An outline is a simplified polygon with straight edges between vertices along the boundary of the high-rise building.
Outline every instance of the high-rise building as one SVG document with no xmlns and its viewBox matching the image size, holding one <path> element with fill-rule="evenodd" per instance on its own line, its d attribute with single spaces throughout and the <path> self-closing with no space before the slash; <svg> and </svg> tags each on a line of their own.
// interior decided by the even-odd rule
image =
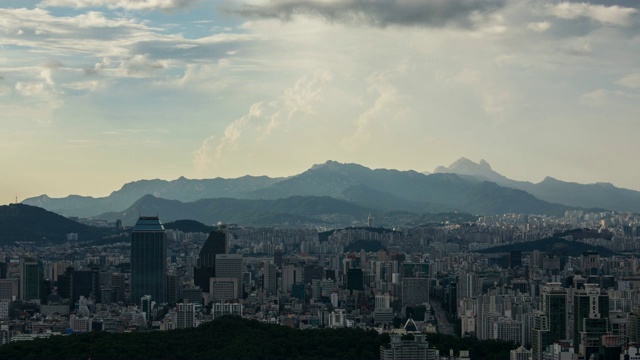
<svg viewBox="0 0 640 360">
<path fill-rule="evenodd" d="M 357 290 L 361 291 L 364 290 L 364 286 L 363 273 L 362 269 L 356 268 L 352 268 L 347 271 L 347 290 Z"/>
<path fill-rule="evenodd" d="M 587 359 L 591 354 L 599 351 L 602 336 L 608 334 L 609 308 L 609 296 L 599 288 L 597 284 L 592 284 L 586 283 L 583 289 L 580 289 L 575 292 L 573 302 L 573 322 L 574 326 L 573 343 L 576 350 Z"/>
<path fill-rule="evenodd" d="M 176 302 L 180 297 L 179 291 L 180 289 L 178 276 L 175 274 L 168 274 L 167 277 L 167 302 L 172 304 Z"/>
<path fill-rule="evenodd" d="M 218 224 L 218 229 L 211 232 L 200 251 L 197 265 L 194 269 L 194 283 L 201 288 L 203 292 L 209 292 L 209 279 L 216 276 L 215 269 L 216 255 L 222 254 L 226 254 L 228 250 L 228 246 L 227 235 L 223 228 L 221 223 Z"/>
<path fill-rule="evenodd" d="M 633 309 L 632 313 L 630 313 L 628 317 L 627 324 L 628 337 L 629 343 L 640 343 L 640 306 L 636 305 Z"/>
<path fill-rule="evenodd" d="M 493 325 L 493 338 L 512 342 L 515 344 L 519 345 L 523 343 L 523 325 L 522 321 L 516 320 L 510 319 L 512 318 L 500 317 Z"/>
<path fill-rule="evenodd" d="M 195 303 L 177 303 L 177 328 L 179 329 L 190 328 L 195 327 Z"/>
<path fill-rule="evenodd" d="M 264 263 L 263 272 L 263 288 L 266 294 L 272 296 L 277 294 L 277 281 L 276 266 L 271 263 Z"/>
<path fill-rule="evenodd" d="M 76 270 L 72 267 L 68 267 L 66 270 L 64 275 L 59 275 L 59 292 L 60 296 L 70 299 L 69 304 L 71 309 L 73 309 L 81 296 L 88 298 L 92 297 L 97 302 L 101 302 L 101 295 L 100 276 L 98 268 L 96 267 L 89 270 Z"/>
<path fill-rule="evenodd" d="M 6 299 L 12 301 L 18 299 L 19 293 L 20 284 L 18 279 L 0 279 L 0 300 Z"/>
<path fill-rule="evenodd" d="M 222 301 L 228 301 L 241 298 L 240 290 L 237 278 L 228 278 L 214 277 L 210 279 L 210 299 L 215 302 Z"/>
<path fill-rule="evenodd" d="M 510 252 L 509 257 L 509 267 L 512 268 L 517 268 L 522 266 L 522 258 L 521 251 L 517 250 L 514 250 Z"/>
<path fill-rule="evenodd" d="M 117 302 L 121 301 L 125 301 L 125 275 L 121 273 L 113 273 L 112 276 L 112 288 L 114 289 L 115 301 Z"/>
<path fill-rule="evenodd" d="M 429 277 L 408 277 L 402 279 L 402 306 L 423 304 L 429 302 Z"/>
<path fill-rule="evenodd" d="M 164 227 L 157 216 L 153 217 L 141 216 L 132 230 L 131 241 L 131 301 L 138 302 L 145 295 L 150 295 L 155 302 L 159 304 L 166 302 L 166 280 L 167 266 L 166 262 L 167 252 L 167 241 Z"/>
<path fill-rule="evenodd" d="M 532 336 L 532 360 L 542 360 L 545 349 L 555 341 L 566 339 L 566 329 L 568 324 L 567 317 L 567 294 L 566 289 L 562 287 L 560 283 L 549 283 L 542 287 L 541 296 L 541 312 L 537 313 Z"/>
<path fill-rule="evenodd" d="M 38 261 L 35 259 L 25 257 L 20 259 L 20 297 L 22 301 L 36 300 L 40 299 L 41 283 L 41 279 L 39 265 Z"/>
<path fill-rule="evenodd" d="M 244 269 L 243 256 L 242 254 L 217 254 L 216 259 L 215 268 L 216 278 L 226 278 L 237 279 L 238 295 L 239 298 L 242 298 L 243 294 L 243 273 Z"/>
<path fill-rule="evenodd" d="M 293 284 L 302 282 L 303 278 L 302 273 L 302 269 L 296 265 L 292 264 L 286 264 L 282 270 L 281 277 L 281 291 L 291 293 Z"/>
<path fill-rule="evenodd" d="M 152 316 L 153 308 L 155 307 L 155 303 L 150 295 L 145 295 L 140 299 L 141 309 L 145 316 L 145 318 L 147 322 L 151 320 Z"/>
</svg>

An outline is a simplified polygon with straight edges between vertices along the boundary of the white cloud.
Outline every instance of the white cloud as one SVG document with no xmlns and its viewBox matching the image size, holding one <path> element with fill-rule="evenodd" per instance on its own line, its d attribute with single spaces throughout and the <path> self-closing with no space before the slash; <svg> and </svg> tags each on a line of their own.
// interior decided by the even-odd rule
<svg viewBox="0 0 640 360">
<path fill-rule="evenodd" d="M 47 90 L 44 83 L 40 82 L 17 82 L 15 86 L 16 91 L 22 95 L 25 96 L 31 97 L 43 95 L 47 93 Z"/>
<path fill-rule="evenodd" d="M 581 102 L 586 105 L 591 106 L 605 107 L 614 105 L 619 106 L 630 101 L 636 102 L 640 99 L 640 95 L 629 93 L 623 91 L 602 89 L 599 89 L 583 94 L 581 98 Z"/>
<path fill-rule="evenodd" d="M 171 66 L 171 61 L 166 59 L 160 60 L 151 60 L 147 54 L 136 54 L 127 61 L 121 62 L 121 68 L 127 77 L 148 77 L 153 76 L 154 72 L 166 69 Z"/>
<path fill-rule="evenodd" d="M 315 104 L 320 98 L 324 85 L 332 80 L 332 76 L 330 72 L 322 70 L 317 70 L 312 74 L 304 76 L 297 81 L 294 86 L 288 89 L 278 98 L 267 102 L 263 101 L 257 102 L 250 106 L 249 110 L 246 114 L 227 125 L 222 136 L 212 135 L 205 139 L 198 150 L 192 153 L 195 170 L 199 174 L 204 173 L 214 161 L 218 161 L 242 149 L 242 143 L 263 140 L 279 128 L 287 126 L 294 122 L 299 121 L 315 112 Z"/>
<path fill-rule="evenodd" d="M 69 83 L 63 85 L 64 88 L 79 91 L 94 91 L 98 89 L 102 86 L 103 83 L 99 81 L 95 80 L 90 80 L 92 81 L 81 81 Z"/>
<path fill-rule="evenodd" d="M 562 2 L 554 5 L 547 5 L 547 9 L 549 14 L 558 18 L 565 19 L 588 18 L 603 24 L 625 26 L 630 25 L 632 16 L 636 14 L 639 10 L 632 8 L 621 7 L 616 5 L 612 6 L 596 5 L 583 2 L 581 3 Z"/>
<path fill-rule="evenodd" d="M 545 22 L 533 22 L 528 24 L 527 27 L 529 30 L 540 33 L 544 32 L 550 29 L 551 27 L 551 23 L 547 21 L 543 21 Z"/>
<path fill-rule="evenodd" d="M 63 7 L 82 8 L 105 7 L 111 9 L 142 10 L 172 10 L 187 7 L 199 1 L 200 0 L 44 0 L 39 5 L 43 7 Z"/>
<path fill-rule="evenodd" d="M 640 88 L 640 72 L 636 72 L 627 75 L 617 81 L 616 80 L 616 84 L 627 88 L 636 89 Z"/>
<path fill-rule="evenodd" d="M 399 104 L 403 97 L 396 86 L 393 83 L 396 78 L 406 74 L 406 67 L 402 65 L 392 69 L 374 74 L 368 77 L 368 93 L 373 94 L 374 98 L 371 104 L 365 111 L 360 114 L 354 122 L 355 131 L 351 136 L 344 138 L 341 142 L 341 146 L 346 149 L 352 151 L 359 150 L 361 146 L 366 145 L 371 139 L 372 132 L 386 126 L 390 121 L 397 120 L 402 117 L 407 115 L 408 109 Z"/>
</svg>

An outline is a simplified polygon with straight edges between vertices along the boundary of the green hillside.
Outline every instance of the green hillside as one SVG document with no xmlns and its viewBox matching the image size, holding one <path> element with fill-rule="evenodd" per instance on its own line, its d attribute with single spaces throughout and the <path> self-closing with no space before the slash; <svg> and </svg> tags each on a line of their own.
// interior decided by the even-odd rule
<svg viewBox="0 0 640 360">
<path fill-rule="evenodd" d="M 378 335 L 376 331 L 351 328 L 303 330 L 229 316 L 224 316 L 196 328 L 180 330 L 114 334 L 103 332 L 62 336 L 11 343 L 0 347 L 0 360 L 38 360 L 43 359 L 78 360 L 90 358 L 94 360 L 112 359 L 145 360 L 256 359 L 262 360 L 309 359 L 315 360 L 344 359 L 354 360 L 365 359 L 379 359 L 380 346 L 386 346 L 389 342 L 389 334 Z M 514 348 L 513 343 L 497 340 L 480 341 L 475 338 L 460 338 L 437 334 L 427 334 L 427 342 L 445 354 L 450 350 L 470 350 L 471 360 L 489 360 L 508 359 L 510 349 Z"/>
<path fill-rule="evenodd" d="M 98 228 L 82 224 L 41 208 L 22 204 L 12 204 L 10 205 L 0 206 L 0 244 L 8 244 L 17 241 L 46 241 L 57 242 L 66 241 L 66 234 L 73 233 L 77 233 L 80 241 L 97 240 L 112 233 L 111 229 Z"/>
</svg>

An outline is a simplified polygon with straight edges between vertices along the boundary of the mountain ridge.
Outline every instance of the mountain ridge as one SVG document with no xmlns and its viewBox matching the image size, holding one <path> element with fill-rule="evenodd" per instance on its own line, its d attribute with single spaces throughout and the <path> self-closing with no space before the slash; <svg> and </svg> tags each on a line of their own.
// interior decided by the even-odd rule
<svg viewBox="0 0 640 360">
<path fill-rule="evenodd" d="M 487 161 L 481 160 L 477 163 L 462 157 L 447 167 L 441 166 L 436 168 L 433 174 L 420 173 L 413 170 L 373 169 L 354 163 L 342 163 L 330 160 L 320 164 L 315 164 L 305 171 L 291 177 L 273 178 L 265 176 L 245 176 L 233 179 L 216 178 L 212 179 L 188 179 L 184 177 L 169 181 L 157 179 L 129 182 L 106 197 L 98 198 L 71 195 L 64 198 L 51 198 L 46 195 L 25 199 L 23 203 L 41 207 L 66 216 L 95 217 L 105 213 L 120 212 L 128 208 L 137 200 L 148 194 L 165 199 L 189 202 L 205 199 L 226 198 L 264 200 L 284 199 L 293 196 L 329 196 L 333 198 L 351 201 L 357 205 L 389 211 L 430 212 L 459 211 L 482 215 L 512 213 L 560 214 L 564 211 L 574 208 L 594 208 L 640 212 L 640 192 L 618 188 L 610 184 L 581 184 L 565 182 L 549 177 L 537 184 L 521 181 L 512 180 L 496 172 Z"/>
<path fill-rule="evenodd" d="M 557 179 L 551 176 L 546 176 L 541 182 L 537 183 L 509 179 L 495 171 L 483 160 L 477 163 L 465 158 L 460 158 L 447 167 L 440 166 L 435 169 L 433 173 L 451 173 L 474 177 L 480 180 L 486 180 L 494 182 L 502 186 L 522 190 L 542 200 L 576 207 L 589 208 L 601 208 L 620 211 L 628 211 L 640 213 L 640 191 L 616 187 L 612 183 L 600 182 L 589 184 L 583 184 L 575 182 L 569 182 Z"/>
</svg>

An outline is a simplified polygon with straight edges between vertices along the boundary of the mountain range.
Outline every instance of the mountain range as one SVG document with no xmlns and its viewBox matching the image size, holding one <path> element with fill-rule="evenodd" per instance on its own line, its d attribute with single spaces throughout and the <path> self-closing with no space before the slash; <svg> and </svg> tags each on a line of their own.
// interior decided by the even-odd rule
<svg viewBox="0 0 640 360">
<path fill-rule="evenodd" d="M 451 173 L 468 176 L 481 180 L 489 181 L 505 187 L 522 190 L 542 200 L 562 204 L 569 206 L 587 208 L 596 208 L 621 211 L 640 212 L 640 192 L 616 187 L 609 183 L 582 184 L 562 181 L 548 176 L 542 181 L 536 184 L 529 182 L 512 180 L 494 171 L 486 161 L 482 160 L 477 163 L 463 157 L 454 162 L 448 167 L 437 167 L 433 173 Z"/>
<path fill-rule="evenodd" d="M 494 171 L 486 161 L 475 162 L 462 158 L 447 167 L 437 167 L 433 174 L 385 169 L 372 169 L 356 164 L 347 164 L 330 161 L 316 165 L 295 176 L 280 178 L 246 176 L 234 179 L 221 178 L 193 180 L 182 177 L 175 180 L 142 180 L 126 184 L 106 197 L 96 198 L 73 195 L 63 198 L 51 198 L 45 195 L 27 199 L 22 203 L 40 207 L 67 216 L 91 217 L 109 220 L 122 219 L 126 225 L 140 214 L 158 213 L 169 221 L 189 218 L 207 223 L 221 219 L 232 222 L 257 224 L 278 223 L 306 223 L 333 222 L 332 216 L 340 218 L 340 223 L 356 218 L 363 219 L 368 213 L 393 214 L 400 217 L 404 214 L 430 214 L 446 212 L 462 212 L 480 215 L 521 213 L 561 215 L 565 211 L 577 208 L 590 208 L 640 212 L 640 192 L 616 187 L 610 184 L 578 184 L 548 178 L 537 184 L 509 179 Z"/>
</svg>

